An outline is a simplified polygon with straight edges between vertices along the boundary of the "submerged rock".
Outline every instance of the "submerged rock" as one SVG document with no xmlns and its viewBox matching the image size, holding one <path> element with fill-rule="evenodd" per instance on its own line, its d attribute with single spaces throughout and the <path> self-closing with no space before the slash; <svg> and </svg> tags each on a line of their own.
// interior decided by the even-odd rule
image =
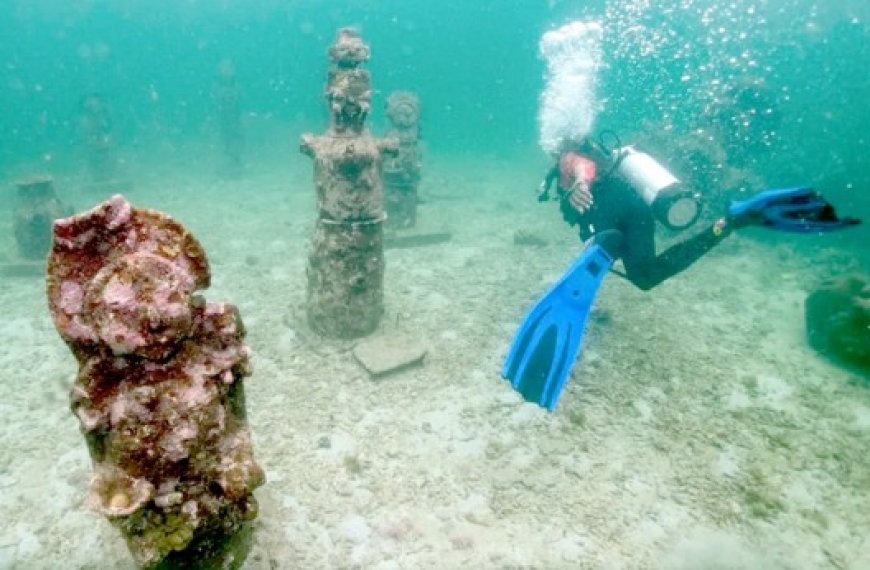
<svg viewBox="0 0 870 570">
<path fill-rule="evenodd" d="M 849 275 L 825 281 L 820 288 L 810 294 L 805 302 L 806 324 L 808 340 L 813 348 L 833 360 L 870 372 L 870 278 L 866 275 Z"/>
</svg>

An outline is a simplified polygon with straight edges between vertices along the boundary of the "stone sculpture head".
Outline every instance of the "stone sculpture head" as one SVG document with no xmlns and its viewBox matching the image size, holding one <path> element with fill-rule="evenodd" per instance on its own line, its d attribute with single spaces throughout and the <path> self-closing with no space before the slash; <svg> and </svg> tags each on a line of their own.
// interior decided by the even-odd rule
<svg viewBox="0 0 870 570">
<path fill-rule="evenodd" d="M 341 68 L 353 68 L 357 67 L 369 59 L 370 55 L 370 48 L 363 40 L 358 30 L 351 28 L 343 28 L 338 30 L 337 36 L 335 42 L 329 49 L 329 57 L 333 64 Z"/>
<path fill-rule="evenodd" d="M 399 91 L 393 93 L 388 97 L 386 105 L 386 114 L 395 129 L 406 129 L 414 127 L 419 121 L 420 115 L 420 105 L 418 97 L 410 92 Z"/>
</svg>

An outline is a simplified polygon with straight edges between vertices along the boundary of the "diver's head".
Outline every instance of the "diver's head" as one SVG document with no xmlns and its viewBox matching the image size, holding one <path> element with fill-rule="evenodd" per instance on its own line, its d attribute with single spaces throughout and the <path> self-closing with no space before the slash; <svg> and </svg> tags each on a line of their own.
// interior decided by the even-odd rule
<svg viewBox="0 0 870 570">
<path fill-rule="evenodd" d="M 581 154 L 593 160 L 601 166 L 603 164 L 608 164 L 611 159 L 610 154 L 604 147 L 590 136 L 585 136 L 581 138 L 567 138 L 562 140 L 557 151 L 553 156 L 557 159 L 566 153 L 571 152 Z"/>
<path fill-rule="evenodd" d="M 590 150 L 591 143 L 588 137 L 576 138 L 571 138 L 570 137 L 562 139 L 558 146 L 555 155 L 557 157 L 569 152 L 573 152 L 586 154 Z"/>
</svg>

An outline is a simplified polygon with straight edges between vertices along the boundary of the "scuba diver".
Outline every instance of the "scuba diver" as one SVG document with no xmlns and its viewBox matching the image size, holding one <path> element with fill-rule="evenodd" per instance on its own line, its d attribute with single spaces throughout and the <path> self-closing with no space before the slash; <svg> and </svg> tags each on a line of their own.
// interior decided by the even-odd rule
<svg viewBox="0 0 870 570">
<path fill-rule="evenodd" d="M 834 209 L 819 193 L 809 188 L 792 188 L 764 191 L 744 201 L 735 202 L 710 225 L 657 255 L 655 244 L 655 222 L 677 231 L 689 229 L 701 214 L 700 195 L 682 183 L 654 158 L 629 146 L 607 147 L 602 141 L 587 138 L 563 143 L 556 163 L 540 185 L 538 201 L 549 201 L 554 183 L 562 215 L 571 226 L 579 226 L 580 235 L 587 247 L 569 269 L 532 309 L 520 326 L 501 373 L 525 399 L 553 411 L 578 353 L 587 318 L 600 285 L 608 272 L 618 273 L 642 290 L 648 290 L 686 269 L 737 229 L 749 225 L 760 225 L 782 231 L 802 233 L 821 233 L 852 226 L 861 222 L 853 218 L 839 218 Z M 613 271 L 612 266 L 620 258 L 624 264 L 625 273 Z"/>
<path fill-rule="evenodd" d="M 738 202 L 733 202 L 713 223 L 657 255 L 654 238 L 656 222 L 676 231 L 688 230 L 701 217 L 700 194 L 684 184 L 653 157 L 630 146 L 623 146 L 616 136 L 608 147 L 603 134 L 596 139 L 589 137 L 600 106 L 596 95 L 597 73 L 603 64 L 603 27 L 597 22 L 574 21 L 544 33 L 539 44 L 540 54 L 547 64 L 546 83 L 539 102 L 540 148 L 557 159 L 541 186 L 538 201 L 549 201 L 554 183 L 563 216 L 571 226 L 577 226 L 586 247 L 563 275 L 533 307 L 523 321 L 510 348 L 501 373 L 525 399 L 553 411 L 579 352 L 586 321 L 600 286 L 618 258 L 622 260 L 625 272 L 619 274 L 644 291 L 685 270 L 738 228 L 749 225 L 761 225 L 777 230 L 807 233 L 822 233 L 860 223 L 853 218 L 838 218 L 833 208 L 818 192 L 804 187 L 765 191 Z M 752 108 L 745 109 L 761 99 L 747 92 L 739 107 L 752 115 Z"/>
<path fill-rule="evenodd" d="M 746 222 L 742 219 L 723 216 L 708 227 L 657 256 L 655 242 L 655 219 L 672 230 L 683 230 L 694 224 L 701 212 L 698 194 L 684 185 L 651 157 L 630 147 L 618 148 L 611 151 L 601 143 L 586 138 L 578 142 L 567 142 L 555 165 L 546 176 L 539 189 L 539 201 L 550 200 L 553 183 L 557 183 L 557 195 L 564 220 L 571 226 L 579 226 L 580 236 L 585 241 L 592 239 L 603 246 L 613 259 L 622 259 L 627 279 L 642 290 L 648 290 L 685 269 L 728 236 L 734 228 Z M 641 184 L 641 193 L 633 189 L 636 184 Z"/>
</svg>

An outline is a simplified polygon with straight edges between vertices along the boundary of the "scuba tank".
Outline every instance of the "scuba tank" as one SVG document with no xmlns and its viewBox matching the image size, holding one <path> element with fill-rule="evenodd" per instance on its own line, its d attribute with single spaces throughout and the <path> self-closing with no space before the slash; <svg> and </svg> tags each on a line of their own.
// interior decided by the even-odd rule
<svg viewBox="0 0 870 570">
<path fill-rule="evenodd" d="M 651 209 L 655 218 L 671 230 L 683 230 L 695 223 L 701 214 L 700 198 L 699 194 L 683 183 L 651 156 L 629 146 L 614 149 L 611 153 L 615 171 L 635 190 Z"/>
</svg>

